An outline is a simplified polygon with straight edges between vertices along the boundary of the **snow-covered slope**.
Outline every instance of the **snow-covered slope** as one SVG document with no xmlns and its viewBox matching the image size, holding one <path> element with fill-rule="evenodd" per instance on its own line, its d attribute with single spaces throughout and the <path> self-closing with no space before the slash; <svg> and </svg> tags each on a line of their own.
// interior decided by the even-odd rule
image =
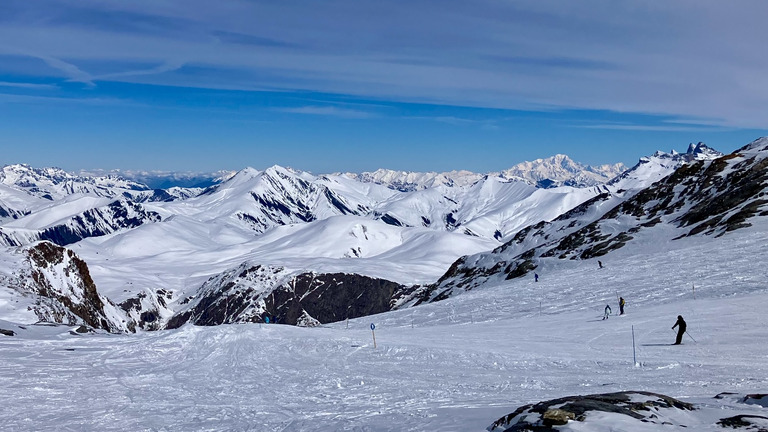
<svg viewBox="0 0 768 432">
<path fill-rule="evenodd" d="M 723 431 L 720 420 L 740 415 L 766 416 L 761 400 L 748 394 L 768 394 L 768 335 L 761 326 L 768 298 L 764 270 L 754 263 L 768 253 L 768 226 L 763 222 L 718 238 L 695 236 L 671 242 L 660 236 L 653 245 L 632 243 L 613 253 L 602 271 L 590 262 L 555 259 L 537 284 L 531 277 L 503 281 L 439 302 L 315 328 L 252 323 L 211 327 L 185 326 L 175 330 L 124 335 L 70 335 L 72 327 L 23 326 L 0 320 L 0 328 L 15 332 L 15 336 L 0 336 L 0 375 L 4 392 L 0 421 L 6 430 L 77 430 L 82 431 L 171 430 L 394 431 L 483 431 L 520 407 L 562 397 L 626 391 L 657 392 L 693 405 L 695 410 L 654 409 L 642 413 L 667 424 L 644 423 L 625 415 L 595 412 L 558 428 L 568 431 Z M 677 315 L 685 316 L 689 333 L 682 346 L 669 346 L 675 336 L 671 329 Z M 600 320 L 606 302 L 615 307 L 617 293 L 627 299 L 627 314 Z M 375 324 L 376 348 L 370 327 Z"/>
<path fill-rule="evenodd" d="M 624 392 L 629 401 L 651 410 L 641 415 L 648 423 L 626 413 L 591 409 L 554 430 L 671 431 L 718 431 L 742 419 L 762 427 L 768 383 L 768 334 L 761 328 L 768 292 L 762 261 L 768 252 L 768 216 L 764 189 L 768 183 L 768 140 L 763 139 L 718 159 L 690 160 L 647 188 L 639 171 L 622 179 L 635 187 L 611 185 L 594 188 L 594 196 L 550 221 L 536 222 L 490 253 L 481 253 L 497 241 L 442 228 L 384 223 L 384 213 L 396 219 L 401 192 L 379 187 L 370 190 L 382 194 L 366 215 L 342 212 L 367 205 L 360 184 L 343 176 L 314 177 L 285 171 L 286 178 L 265 180 L 257 172 L 189 201 L 144 204 L 162 220 L 78 241 L 65 249 L 48 243 L 2 249 L 0 259 L 0 372 L 4 393 L 0 422 L 7 430 L 283 430 L 460 431 L 505 430 L 521 419 L 536 424 L 545 418 L 525 405 L 576 395 Z M 393 311 L 357 318 L 386 308 L 367 302 L 373 286 L 387 294 L 415 281 L 438 277 L 458 251 L 474 247 L 476 253 L 459 260 L 432 291 L 414 291 L 419 297 L 391 297 Z M 230 211 L 252 211 L 251 203 L 291 189 L 290 211 L 248 213 L 277 224 L 260 234 Z M 543 205 L 533 192 L 513 182 L 494 180 L 473 185 L 475 195 L 489 196 L 484 214 L 507 196 Z M 133 334 L 77 333 L 80 324 L 123 331 L 133 324 L 155 329 L 177 318 L 179 329 Z M 310 329 L 261 323 L 284 303 L 278 322 L 295 311 L 297 322 L 307 324 L 350 318 Z M 281 217 L 296 217 L 299 205 L 331 216 L 280 226 Z M 679 314 L 688 321 L 688 333 L 682 346 L 669 346 L 675 336 L 670 328 Z M 333 205 L 321 188 L 336 181 L 345 187 L 343 206 Z M 618 295 L 627 300 L 627 314 L 600 320 L 606 303 L 615 307 Z M 646 392 L 660 393 L 681 401 L 686 408 L 650 405 L 661 399 Z M 296 201 L 292 192 L 313 190 L 319 201 Z M 37 214 L 32 218 L 39 228 L 63 220 Z M 25 325 L 40 318 L 68 323 L 62 326 Z M 183 322 L 240 324 L 200 328 Z M 524 277 L 528 262 L 541 277 Z M 563 411 L 575 409 L 565 401 L 553 402 Z M 205 206 L 221 212 L 206 218 Z"/>
<path fill-rule="evenodd" d="M 441 299 L 460 291 L 470 289 L 494 280 L 522 277 L 532 271 L 542 272 L 551 261 L 561 259 L 584 260 L 596 260 L 630 243 L 652 243 L 664 239 L 665 243 L 689 236 L 704 235 L 719 237 L 731 231 L 750 226 L 753 220 L 768 216 L 767 201 L 763 198 L 768 187 L 768 139 L 762 138 L 730 154 L 713 160 L 708 157 L 692 158 L 668 175 L 644 189 L 603 194 L 565 213 L 551 222 L 541 222 L 520 231 L 513 239 L 491 252 L 464 257 L 454 263 L 449 271 L 436 284 L 426 288 L 417 298 Z M 622 178 L 620 183 L 636 185 L 645 183 L 636 177 L 640 171 L 644 174 L 665 172 L 666 165 L 653 163 L 653 159 L 648 159 Z"/>
<path fill-rule="evenodd" d="M 649 186 L 653 183 L 669 175 L 676 169 L 687 163 L 698 161 L 713 160 L 724 155 L 700 142 L 696 144 L 690 144 L 686 153 L 678 153 L 674 151 L 667 153 L 659 151 L 648 157 L 642 157 L 636 165 L 617 176 L 607 183 L 608 187 L 614 192 L 625 190 L 638 190 Z"/>
<path fill-rule="evenodd" d="M 100 236 L 137 227 L 147 223 L 160 222 L 160 217 L 156 212 L 146 211 L 142 205 L 123 199 L 118 199 L 111 202 L 107 199 L 72 195 L 46 209 L 20 217 L 0 227 L 0 245 L 11 246 L 27 245 L 39 240 L 48 240 L 60 245 L 68 245 L 86 238 Z"/>
</svg>

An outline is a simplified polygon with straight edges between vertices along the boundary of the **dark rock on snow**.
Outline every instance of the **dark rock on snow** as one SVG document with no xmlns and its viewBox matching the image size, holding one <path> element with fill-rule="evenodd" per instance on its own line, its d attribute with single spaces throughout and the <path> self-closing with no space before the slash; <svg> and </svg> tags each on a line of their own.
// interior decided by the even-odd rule
<svg viewBox="0 0 768 432">
<path fill-rule="evenodd" d="M 624 415 L 641 422 L 663 424 L 653 412 L 658 408 L 673 408 L 690 411 L 695 409 L 691 404 L 663 395 L 649 392 L 637 391 L 622 392 L 581 396 L 571 396 L 523 406 L 506 416 L 499 419 L 487 429 L 494 432 L 518 432 L 525 431 L 548 432 L 557 432 L 556 426 L 563 425 L 571 421 L 585 421 L 589 412 L 604 412 Z"/>
</svg>

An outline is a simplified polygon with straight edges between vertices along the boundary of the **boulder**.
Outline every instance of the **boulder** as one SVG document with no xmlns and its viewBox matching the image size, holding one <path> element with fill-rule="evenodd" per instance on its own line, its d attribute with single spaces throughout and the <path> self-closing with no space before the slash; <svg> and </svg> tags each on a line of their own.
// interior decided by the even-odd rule
<svg viewBox="0 0 768 432">
<path fill-rule="evenodd" d="M 660 419 L 658 415 L 658 408 L 668 408 L 687 411 L 694 410 L 693 405 L 667 396 L 656 393 L 637 391 L 611 393 L 581 396 L 571 396 L 523 406 L 506 416 L 499 419 L 487 429 L 494 432 L 519 432 L 523 431 L 556 432 L 555 427 L 574 421 L 584 422 L 592 412 L 603 412 L 624 415 L 638 422 L 660 424 L 673 424 L 668 421 Z"/>
<path fill-rule="evenodd" d="M 768 432 L 768 417 L 753 415 L 739 415 L 722 419 L 716 423 L 724 428 L 729 428 L 738 429 L 743 428 L 747 431 L 752 432 Z"/>
</svg>

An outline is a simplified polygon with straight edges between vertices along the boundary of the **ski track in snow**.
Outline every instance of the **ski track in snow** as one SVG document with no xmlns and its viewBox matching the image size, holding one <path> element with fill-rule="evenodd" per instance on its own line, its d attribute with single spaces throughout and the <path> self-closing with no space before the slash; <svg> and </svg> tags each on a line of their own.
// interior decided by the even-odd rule
<svg viewBox="0 0 768 432">
<path fill-rule="evenodd" d="M 539 270 L 540 282 L 528 277 L 470 291 L 446 301 L 311 329 L 277 325 L 248 324 L 200 327 L 125 335 L 103 334 L 72 336 L 69 327 L 29 326 L 14 337 L 0 336 L 0 377 L 4 389 L 0 423 L 2 431 L 60 430 L 65 431 L 252 431 L 480 431 L 523 404 L 570 395 L 635 390 L 658 392 L 709 407 L 722 417 L 743 413 L 762 413 L 763 407 L 745 406 L 737 412 L 721 408 L 712 397 L 721 392 L 768 393 L 768 336 L 763 321 L 768 309 L 768 282 L 761 261 L 768 251 L 768 230 L 760 225 L 713 240 L 705 237 L 670 242 L 664 252 L 651 252 L 660 246 L 640 241 L 601 259 L 606 267 L 598 270 L 597 261 L 547 261 Z M 678 313 L 686 317 L 689 333 L 682 346 L 666 346 L 676 337 L 671 328 Z M 626 315 L 600 320 L 606 303 L 618 313 L 617 294 L 627 299 Z M 689 428 L 670 426 L 663 430 L 723 430 L 713 422 L 698 425 L 692 416 Z M 633 363 L 632 332 L 634 327 L 638 365 Z M 369 325 L 376 322 L 376 349 Z M 14 325 L 0 321 L 2 329 Z"/>
</svg>

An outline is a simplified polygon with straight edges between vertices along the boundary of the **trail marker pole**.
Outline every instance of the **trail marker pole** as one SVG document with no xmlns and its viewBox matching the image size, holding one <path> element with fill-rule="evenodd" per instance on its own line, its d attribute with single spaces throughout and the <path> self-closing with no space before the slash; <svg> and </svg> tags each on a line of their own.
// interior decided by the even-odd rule
<svg viewBox="0 0 768 432">
<path fill-rule="evenodd" d="M 374 349 L 378 348 L 377 347 L 375 336 L 375 324 L 372 323 L 370 327 L 371 327 L 373 339 Z"/>
<path fill-rule="evenodd" d="M 636 353 L 635 338 L 634 331 L 634 327 L 632 324 L 632 333 L 633 353 L 633 364 L 637 367 Z"/>
<path fill-rule="evenodd" d="M 695 294 L 695 286 L 693 283 L 692 286 L 693 297 L 694 301 L 696 299 Z"/>
<path fill-rule="evenodd" d="M 542 303 L 540 300 L 540 306 L 539 304 L 540 308 L 539 306 L 540 313 L 540 317 L 542 314 Z"/>
</svg>

